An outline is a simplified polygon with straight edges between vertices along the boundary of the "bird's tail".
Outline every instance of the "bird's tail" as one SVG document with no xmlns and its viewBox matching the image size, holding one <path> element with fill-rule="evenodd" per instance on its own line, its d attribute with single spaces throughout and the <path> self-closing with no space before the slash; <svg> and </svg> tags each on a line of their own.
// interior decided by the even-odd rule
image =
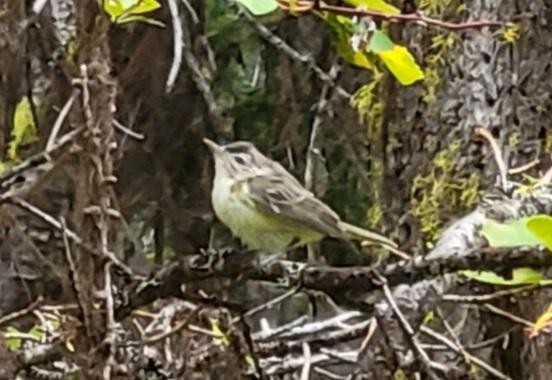
<svg viewBox="0 0 552 380">
<path fill-rule="evenodd" d="M 351 238 L 362 240 L 367 240 L 389 247 L 394 248 L 398 247 L 396 243 L 389 239 L 383 236 L 378 234 L 356 226 L 350 224 L 342 221 L 340 221 L 339 224 L 340 229 L 348 236 Z"/>
</svg>

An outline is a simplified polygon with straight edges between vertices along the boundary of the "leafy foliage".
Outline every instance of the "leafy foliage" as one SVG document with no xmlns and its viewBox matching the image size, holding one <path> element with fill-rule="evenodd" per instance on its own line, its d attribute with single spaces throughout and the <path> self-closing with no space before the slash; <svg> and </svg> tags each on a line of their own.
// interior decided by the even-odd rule
<svg viewBox="0 0 552 380">
<path fill-rule="evenodd" d="M 527 220 L 526 225 L 529 231 L 542 243 L 552 252 L 552 217 L 545 215 L 535 215 Z"/>
<path fill-rule="evenodd" d="M 278 8 L 278 3 L 274 0 L 235 0 L 240 3 L 248 9 L 252 14 L 256 16 L 260 16 L 268 14 L 274 11 Z"/>
<path fill-rule="evenodd" d="M 110 15 L 112 23 L 121 24 L 138 21 L 160 26 L 164 26 L 164 24 L 156 20 L 143 16 L 143 14 L 151 12 L 161 7 L 161 4 L 156 0 L 103 0 L 103 9 Z"/>
<path fill-rule="evenodd" d="M 505 247 L 534 246 L 540 243 L 539 242 L 538 238 L 534 236 L 528 228 L 527 225 L 529 218 L 524 218 L 517 220 L 509 221 L 505 223 L 500 223 L 493 220 L 488 220 L 484 223 L 481 231 L 492 247 Z"/>
<path fill-rule="evenodd" d="M 16 106 L 13 118 L 13 127 L 11 133 L 11 138 L 8 147 L 7 157 L 14 162 L 19 160 L 18 150 L 22 147 L 37 141 L 38 137 L 37 134 L 37 130 L 33 116 L 30 102 L 28 97 L 23 97 Z"/>
</svg>

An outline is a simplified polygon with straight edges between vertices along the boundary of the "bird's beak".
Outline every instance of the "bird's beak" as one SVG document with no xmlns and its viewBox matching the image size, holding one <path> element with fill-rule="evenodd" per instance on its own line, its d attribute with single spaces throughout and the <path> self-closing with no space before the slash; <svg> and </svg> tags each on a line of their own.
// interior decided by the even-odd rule
<svg viewBox="0 0 552 380">
<path fill-rule="evenodd" d="M 213 141 L 207 138 L 204 138 L 203 141 L 208 147 L 214 156 L 217 156 L 223 153 L 224 152 L 224 148 Z"/>
</svg>

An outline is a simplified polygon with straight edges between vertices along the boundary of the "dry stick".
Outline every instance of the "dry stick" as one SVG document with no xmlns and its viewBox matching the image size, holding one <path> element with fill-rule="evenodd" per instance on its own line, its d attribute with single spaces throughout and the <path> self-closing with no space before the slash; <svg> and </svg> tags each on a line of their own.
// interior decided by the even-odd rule
<svg viewBox="0 0 552 380">
<path fill-rule="evenodd" d="M 203 308 L 197 307 L 196 309 L 192 310 L 188 316 L 183 320 L 177 323 L 173 328 L 168 331 L 143 339 L 143 344 L 153 344 L 162 340 L 168 337 L 185 328 L 189 325 L 191 321 L 199 312 Z"/>
<path fill-rule="evenodd" d="M 52 146 L 48 149 L 34 155 L 0 175 L 0 184 L 32 167 L 42 164 L 51 160 L 50 154 L 58 150 L 63 147 L 70 142 L 79 134 L 85 129 L 80 128 L 67 133 L 64 135 Z"/>
<path fill-rule="evenodd" d="M 0 326 L 7 323 L 25 316 L 32 313 L 34 311 L 39 307 L 40 307 L 43 301 L 43 297 L 39 296 L 37 299 L 26 307 L 20 310 L 11 313 L 4 316 L 0 318 Z"/>
<path fill-rule="evenodd" d="M 480 127 L 475 129 L 474 134 L 483 138 L 488 141 L 493 152 L 494 157 L 498 167 L 501 181 L 501 187 L 504 192 L 508 189 L 508 182 L 507 177 L 508 169 L 506 164 L 503 158 L 502 153 L 495 138 L 492 135 L 487 129 Z"/>
<path fill-rule="evenodd" d="M 169 10 L 171 15 L 173 34 L 173 59 L 165 87 L 165 93 L 169 94 L 172 90 L 176 81 L 182 62 L 183 38 L 182 24 L 181 24 L 178 6 L 175 0 L 168 0 Z"/>
<path fill-rule="evenodd" d="M 319 67 L 310 54 L 302 54 L 296 50 L 279 37 L 270 31 L 267 27 L 263 25 L 253 16 L 234 0 L 230 2 L 238 8 L 238 14 L 249 22 L 256 30 L 262 38 L 279 50 L 294 60 L 306 65 L 311 70 L 324 82 L 329 83 L 336 91 L 340 95 L 347 99 L 351 97 L 350 93 L 336 83 L 332 76 Z"/>
<path fill-rule="evenodd" d="M 328 370 L 321 367 L 315 366 L 313 369 L 313 371 L 318 373 L 326 377 L 327 378 L 334 380 L 345 380 L 350 379 L 350 377 L 337 374 L 334 373 Z"/>
<path fill-rule="evenodd" d="M 144 139 L 147 138 L 143 134 L 136 132 L 129 128 L 124 125 L 117 120 L 113 118 L 113 126 L 118 130 L 126 135 L 140 141 L 146 140 Z"/>
<path fill-rule="evenodd" d="M 471 21 L 460 23 L 449 22 L 428 17 L 419 12 L 407 14 L 401 14 L 393 15 L 376 11 L 348 7 L 336 6 L 323 3 L 314 9 L 321 11 L 326 11 L 335 14 L 348 16 L 369 17 L 378 20 L 388 21 L 393 23 L 406 22 L 413 22 L 440 27 L 451 30 L 477 29 L 485 27 L 500 27 L 508 25 L 507 23 L 495 21 L 481 20 Z"/>
<path fill-rule="evenodd" d="M 440 307 L 436 307 L 436 312 L 438 316 L 441 320 L 444 326 L 448 333 L 455 343 L 457 348 L 459 349 L 461 355 L 469 368 L 471 363 L 470 355 L 462 344 L 458 336 L 452 327 L 446 319 Z"/>
<path fill-rule="evenodd" d="M 10 203 L 38 217 L 45 222 L 59 231 L 66 234 L 69 239 L 75 243 L 75 244 L 89 253 L 98 256 L 102 255 L 86 244 L 82 240 L 76 233 L 68 228 L 63 228 L 62 224 L 52 216 L 35 206 L 20 198 L 14 197 L 5 197 L 7 198 L 0 199 L 0 201 Z M 106 258 L 110 260 L 120 269 L 126 274 L 134 278 L 138 278 L 128 266 L 122 262 L 111 252 L 107 252 Z"/>
<path fill-rule="evenodd" d="M 538 158 L 531 161 L 528 163 L 515 168 L 512 168 L 508 170 L 508 174 L 517 174 L 522 173 L 532 168 L 540 163 L 540 161 Z"/>
<path fill-rule="evenodd" d="M 74 102 L 77 97 L 79 91 L 76 89 L 74 89 L 71 94 L 71 95 L 62 108 L 58 115 L 50 133 L 45 149 L 47 151 L 52 149 L 55 144 L 57 137 L 66 118 L 68 114 L 71 109 Z"/>
<path fill-rule="evenodd" d="M 228 133 L 228 128 L 231 128 L 223 114 L 223 110 L 217 102 L 215 97 L 211 89 L 209 81 L 203 73 L 201 65 L 198 60 L 194 55 L 189 40 L 189 32 L 182 36 L 182 47 L 186 63 L 191 72 L 191 76 L 207 107 L 211 118 L 217 133 L 223 134 Z M 188 31 L 183 29 L 183 33 Z"/>
<path fill-rule="evenodd" d="M 503 317 L 512 321 L 523 325 L 532 328 L 534 327 L 534 324 L 531 322 L 515 315 L 490 304 L 484 304 L 483 309 L 488 311 L 492 313 Z"/>
<path fill-rule="evenodd" d="M 511 289 L 497 291 L 492 293 L 479 295 L 448 294 L 443 295 L 442 300 L 446 302 L 467 303 L 479 303 L 488 302 L 495 299 L 503 297 L 512 295 L 537 288 L 540 285 L 529 285 L 525 286 Z"/>
<path fill-rule="evenodd" d="M 311 367 L 311 358 L 312 360 L 311 350 L 309 345 L 307 342 L 303 342 L 302 346 L 303 350 L 304 364 L 302 368 L 301 373 L 300 380 L 308 380 L 310 379 Z"/>
<path fill-rule="evenodd" d="M 112 261 L 107 261 L 104 267 L 104 293 L 106 298 L 105 302 L 106 316 L 106 330 L 107 332 L 105 342 L 109 344 L 109 355 L 105 363 L 103 374 L 103 379 L 111 379 L 111 372 L 116 362 L 115 357 L 117 350 L 117 337 L 114 306 L 112 287 L 111 271 Z"/>
<path fill-rule="evenodd" d="M 425 351 L 421 346 L 418 338 L 414 330 L 401 311 L 395 301 L 385 278 L 376 272 L 378 279 L 382 284 L 382 288 L 386 299 L 393 311 L 403 329 L 408 336 L 416 353 L 425 369 L 426 374 L 432 379 L 439 380 L 439 378 L 433 370 L 431 360 Z"/>
<path fill-rule="evenodd" d="M 191 17 L 194 24 L 199 24 L 199 20 L 200 21 L 196 11 L 195 10 L 191 5 L 188 0 L 181 0 L 184 5 L 190 14 Z"/>
<path fill-rule="evenodd" d="M 301 286 L 296 286 L 288 291 L 272 299 L 267 302 L 257 306 L 249 310 L 242 315 L 245 317 L 250 317 L 264 310 L 269 309 L 273 307 L 277 304 L 282 302 L 286 299 L 296 294 L 300 290 Z M 235 323 L 243 317 L 235 317 L 233 321 Z"/>
<path fill-rule="evenodd" d="M 426 326 L 422 325 L 420 328 L 420 331 L 443 344 L 455 352 L 460 354 L 461 352 L 454 342 L 447 338 L 441 334 L 433 330 Z M 512 379 L 476 356 L 470 354 L 466 352 L 471 362 L 494 376 L 502 380 L 512 380 Z"/>
</svg>

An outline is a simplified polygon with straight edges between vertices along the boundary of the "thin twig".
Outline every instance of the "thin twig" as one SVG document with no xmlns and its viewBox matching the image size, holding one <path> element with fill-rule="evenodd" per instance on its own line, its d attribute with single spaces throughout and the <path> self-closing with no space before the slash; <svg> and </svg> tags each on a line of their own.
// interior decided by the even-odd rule
<svg viewBox="0 0 552 380">
<path fill-rule="evenodd" d="M 173 59 L 165 87 L 165 91 L 168 95 L 172 90 L 176 81 L 182 62 L 183 38 L 182 23 L 181 25 L 179 10 L 176 0 L 168 0 L 169 10 L 171 15 L 173 34 Z"/>
<path fill-rule="evenodd" d="M 509 296 L 526 291 L 529 291 L 538 287 L 538 285 L 530 285 L 526 286 L 498 291 L 492 293 L 486 294 L 475 295 L 467 294 L 446 294 L 442 296 L 442 301 L 446 302 L 469 303 L 479 303 L 488 302 L 495 299 L 507 296 Z"/>
<path fill-rule="evenodd" d="M 166 338 L 187 327 L 195 316 L 198 314 L 202 307 L 198 307 L 193 309 L 190 313 L 184 320 L 177 322 L 173 328 L 169 330 L 153 336 L 143 339 L 144 344 L 153 344 L 162 340 Z"/>
<path fill-rule="evenodd" d="M 414 330 L 394 300 L 391 290 L 387 284 L 387 280 L 377 273 L 378 279 L 382 283 L 382 287 L 385 297 L 402 328 L 409 338 L 415 351 L 421 362 L 428 377 L 435 380 L 439 379 L 433 368 L 430 358 L 422 347 Z"/>
<path fill-rule="evenodd" d="M 486 27 L 501 27 L 507 25 L 507 23 L 497 21 L 483 20 L 478 20 L 459 23 L 449 22 L 424 16 L 421 12 L 417 12 L 408 14 L 389 14 L 371 10 L 361 9 L 354 7 L 340 6 L 330 5 L 322 2 L 318 7 L 313 9 L 351 17 L 370 17 L 376 20 L 383 20 L 393 23 L 414 22 L 423 25 L 430 25 L 452 30 L 478 29 Z"/>
<path fill-rule="evenodd" d="M 188 0 L 181 0 L 184 5 L 188 11 L 191 17 L 194 24 L 199 24 L 199 20 L 200 21 L 196 11 L 195 10 L 191 5 Z"/>
<path fill-rule="evenodd" d="M 512 380 L 511 378 L 504 374 L 481 359 L 471 354 L 467 353 L 470 361 L 471 362 L 494 376 L 502 380 Z M 457 353 L 461 353 L 459 347 L 457 347 L 455 343 L 441 334 L 435 331 L 424 325 L 420 326 L 420 331 L 438 341 L 443 344 L 444 344 L 452 350 Z"/>
<path fill-rule="evenodd" d="M 57 137 L 65 120 L 71 109 L 74 102 L 78 95 L 78 90 L 74 89 L 71 94 L 71 95 L 64 105 L 60 111 L 52 128 L 45 148 L 46 151 L 51 150 L 55 145 Z"/>
<path fill-rule="evenodd" d="M 21 208 L 38 217 L 48 224 L 61 232 L 66 233 L 68 238 L 81 248 L 94 255 L 101 256 L 103 255 L 97 252 L 86 244 L 82 240 L 76 233 L 68 228 L 63 228 L 62 224 L 52 216 L 35 206 L 20 198 L 14 197 L 7 197 L 0 200 L 4 202 L 10 203 Z M 120 269 L 126 274 L 134 278 L 138 278 L 129 267 L 118 259 L 114 254 L 110 252 L 105 256 L 110 260 Z"/>
<path fill-rule="evenodd" d="M 534 324 L 531 322 L 499 308 L 493 305 L 489 304 L 484 304 L 483 309 L 488 311 L 492 313 L 503 317 L 512 321 L 523 325 L 532 328 L 534 327 Z"/>
<path fill-rule="evenodd" d="M 307 342 L 303 342 L 303 351 L 304 363 L 301 372 L 300 380 L 308 380 L 310 379 L 311 367 L 311 359 L 312 359 L 310 346 Z"/>
<path fill-rule="evenodd" d="M 501 183 L 501 189 L 505 192 L 508 188 L 508 182 L 507 177 L 508 169 L 503 157 L 501 150 L 496 140 L 488 130 L 484 128 L 480 127 L 475 129 L 474 135 L 481 137 L 488 141 L 492 151 L 499 170 L 500 177 Z"/>
<path fill-rule="evenodd" d="M 50 155 L 56 151 L 60 149 L 75 139 L 75 137 L 81 133 L 85 129 L 79 128 L 67 133 L 60 138 L 54 145 L 47 149 L 30 157 L 24 161 L 5 172 L 0 175 L 0 184 L 4 183 L 9 179 L 13 177 L 18 175 L 28 169 L 34 167 L 51 160 Z"/>
<path fill-rule="evenodd" d="M 39 296 L 36 300 L 24 308 L 6 315 L 0 318 L 0 326 L 12 321 L 20 318 L 32 313 L 34 311 L 39 307 L 40 307 L 43 301 L 43 297 Z"/>
<path fill-rule="evenodd" d="M 540 160 L 537 158 L 532 161 L 528 162 L 528 163 L 508 170 L 508 174 L 517 174 L 522 173 L 534 167 L 540 163 Z"/>
<path fill-rule="evenodd" d="M 306 65 L 311 70 L 324 82 L 328 83 L 335 88 L 337 93 L 347 99 L 351 98 L 351 94 L 343 88 L 337 84 L 330 74 L 326 73 L 322 68 L 320 68 L 311 55 L 300 53 L 278 36 L 273 33 L 256 19 L 239 4 L 236 3 L 235 0 L 231 0 L 230 3 L 237 7 L 239 15 L 247 20 L 256 30 L 262 38 L 279 50 L 294 60 Z"/>
<path fill-rule="evenodd" d="M 117 120 L 113 118 L 113 125 L 116 129 L 133 138 L 137 140 L 142 141 L 146 138 L 143 134 L 136 132 L 129 128 L 125 126 Z"/>
<path fill-rule="evenodd" d="M 267 302 L 257 306 L 249 310 L 243 314 L 243 317 L 250 317 L 256 314 L 261 311 L 269 309 L 282 302 L 288 298 L 296 294 L 300 290 L 300 286 L 296 286 L 288 291 L 272 299 Z M 240 318 L 239 316 L 232 322 L 236 323 Z"/>
</svg>

